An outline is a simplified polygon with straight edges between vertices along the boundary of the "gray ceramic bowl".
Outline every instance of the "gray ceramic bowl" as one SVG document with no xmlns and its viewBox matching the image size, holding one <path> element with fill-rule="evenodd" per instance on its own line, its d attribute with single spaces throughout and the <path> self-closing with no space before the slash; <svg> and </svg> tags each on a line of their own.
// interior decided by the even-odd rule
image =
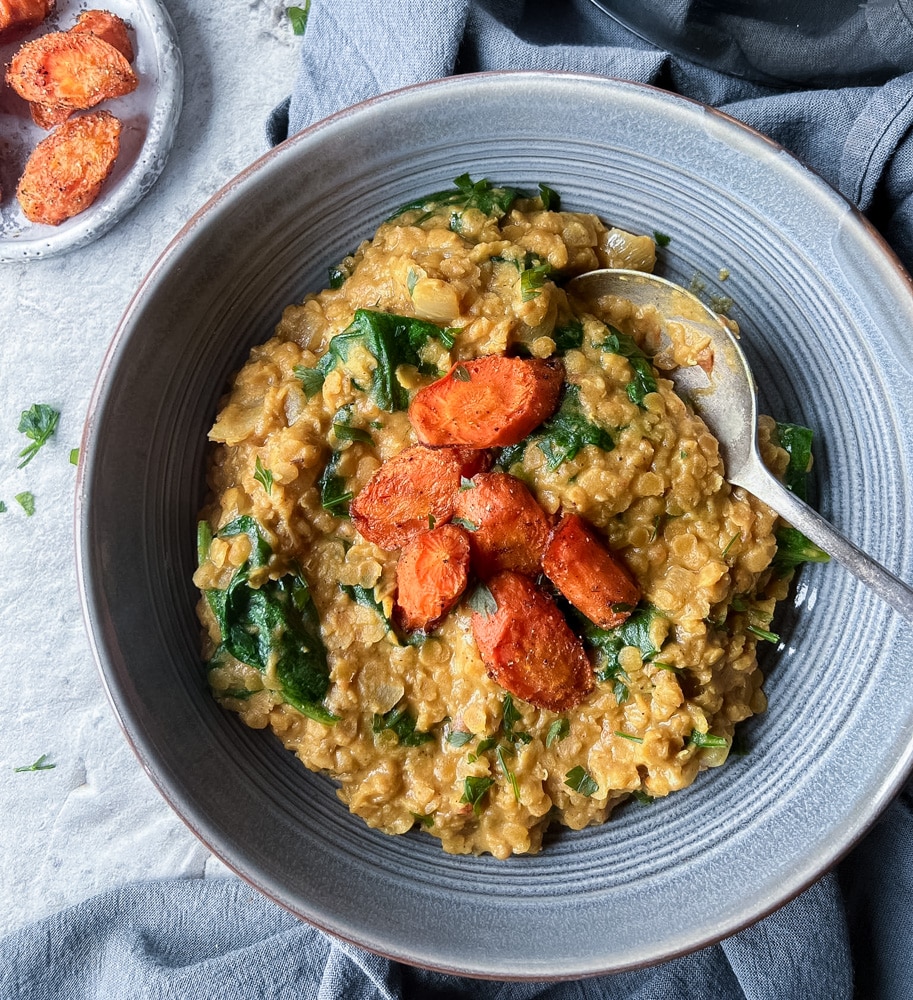
<svg viewBox="0 0 913 1000">
<path fill-rule="evenodd" d="M 249 731 L 210 699 L 200 661 L 194 607 L 195 515 L 202 498 L 205 436 L 227 378 L 253 344 L 269 337 L 284 305 L 325 284 L 326 271 L 395 207 L 417 195 L 446 186 L 462 171 L 523 187 L 545 181 L 564 195 L 564 207 L 591 210 L 625 229 L 669 234 L 661 271 L 687 284 L 702 274 L 710 292 L 731 295 L 768 412 L 816 429 L 815 500 L 826 517 L 895 572 L 913 580 L 913 530 L 908 445 L 913 433 L 913 298 L 907 276 L 864 220 L 824 183 L 771 143 L 721 115 L 651 88 L 586 76 L 520 73 L 470 76 L 437 82 L 378 98 L 320 123 L 271 152 L 227 186 L 182 231 L 141 285 L 122 322 L 101 371 L 87 425 L 78 495 L 78 557 L 88 626 L 107 690 L 130 743 L 163 795 L 206 844 L 242 876 L 287 908 L 339 936 L 406 962 L 491 978 L 573 977 L 657 961 L 712 942 L 773 910 L 815 879 L 859 838 L 897 789 L 911 763 L 913 645 L 909 629 L 836 564 L 802 571 L 795 608 L 780 616 L 781 648 L 767 650 L 769 711 L 748 727 L 751 751 L 661 802 L 623 807 L 604 827 L 551 835 L 542 855 L 504 860 L 443 855 L 436 841 L 418 832 L 394 839 L 369 830 L 337 801 L 331 781 L 307 772 L 267 733 Z M 731 274 L 715 288 L 721 267 Z"/>
</svg>

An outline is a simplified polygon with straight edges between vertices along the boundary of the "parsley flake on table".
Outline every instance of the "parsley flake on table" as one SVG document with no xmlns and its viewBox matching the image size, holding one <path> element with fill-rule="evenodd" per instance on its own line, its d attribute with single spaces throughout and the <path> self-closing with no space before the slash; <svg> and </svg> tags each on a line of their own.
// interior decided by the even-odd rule
<svg viewBox="0 0 913 1000">
<path fill-rule="evenodd" d="M 19 432 L 26 435 L 32 442 L 18 454 L 22 460 L 17 467 L 21 469 L 31 461 L 40 449 L 50 438 L 55 433 L 61 413 L 47 404 L 34 404 L 27 410 L 22 411 L 18 428 Z"/>
<path fill-rule="evenodd" d="M 35 512 L 35 499 L 33 494 L 28 491 L 24 491 L 15 495 L 15 499 L 29 517 L 33 516 Z"/>
<path fill-rule="evenodd" d="M 310 11 L 311 0 L 305 0 L 304 6 L 291 6 L 286 8 L 286 13 L 292 26 L 293 33 L 298 36 L 304 36 Z"/>
<path fill-rule="evenodd" d="M 13 768 L 14 772 L 20 773 L 49 770 L 55 768 L 56 764 L 47 762 L 48 758 L 48 754 L 42 754 L 35 762 L 29 765 L 21 766 Z"/>
</svg>

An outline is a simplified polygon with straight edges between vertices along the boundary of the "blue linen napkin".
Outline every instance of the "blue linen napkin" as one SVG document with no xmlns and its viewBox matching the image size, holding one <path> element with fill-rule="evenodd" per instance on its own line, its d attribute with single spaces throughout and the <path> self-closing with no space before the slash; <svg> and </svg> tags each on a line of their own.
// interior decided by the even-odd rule
<svg viewBox="0 0 913 1000">
<path fill-rule="evenodd" d="M 380 998 L 512 1000 L 692 1000 L 838 1000 L 851 997 L 896 1000 L 913 998 L 913 782 L 906 787 L 867 836 L 834 871 L 767 918 L 716 945 L 648 969 L 569 983 L 509 983 L 460 979 L 389 962 L 303 924 L 236 879 L 156 881 L 125 886 L 65 910 L 0 940 L 0 996 L 5 1000 L 144 1000 L 248 1000 L 366 1000 Z M 882 85 L 799 91 L 777 90 L 711 71 L 648 45 L 609 19 L 586 0 L 401 0 L 395 5 L 365 4 L 359 0 L 313 0 L 303 45 L 301 69 L 289 101 L 273 112 L 266 131 L 272 143 L 341 108 L 390 89 L 459 72 L 534 68 L 584 71 L 652 83 L 716 106 L 783 143 L 867 213 L 909 268 L 913 261 L 913 74 L 899 75 Z M 892 45 L 913 44 L 910 0 L 875 5 L 893 9 Z"/>
</svg>

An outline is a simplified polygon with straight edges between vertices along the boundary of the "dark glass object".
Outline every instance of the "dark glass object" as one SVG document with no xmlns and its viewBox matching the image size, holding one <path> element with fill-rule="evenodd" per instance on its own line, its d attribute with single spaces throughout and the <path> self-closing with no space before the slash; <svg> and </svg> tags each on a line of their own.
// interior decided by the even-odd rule
<svg viewBox="0 0 913 1000">
<path fill-rule="evenodd" d="M 913 0 L 690 0 L 592 0 L 599 7 L 640 37 L 659 47 L 716 70 L 773 86 L 840 86 L 881 84 L 897 74 L 913 70 Z"/>
</svg>

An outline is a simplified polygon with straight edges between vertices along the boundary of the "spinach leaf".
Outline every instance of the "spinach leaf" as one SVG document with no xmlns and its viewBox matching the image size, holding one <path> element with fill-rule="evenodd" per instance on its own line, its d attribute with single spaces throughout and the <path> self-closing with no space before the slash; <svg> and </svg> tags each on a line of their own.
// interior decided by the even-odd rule
<svg viewBox="0 0 913 1000">
<path fill-rule="evenodd" d="M 541 293 L 541 289 L 554 272 L 553 266 L 532 253 L 527 253 L 520 272 L 520 281 L 521 301 L 526 302 L 538 297 Z"/>
<path fill-rule="evenodd" d="M 547 466 L 550 471 L 557 469 L 562 463 L 573 459 L 584 446 L 593 445 L 609 452 L 614 448 L 614 442 L 609 432 L 586 418 L 579 400 L 579 387 L 573 384 L 566 384 L 559 410 L 545 422 L 536 437 L 536 443 L 547 459 Z"/>
<path fill-rule="evenodd" d="M 500 218 L 508 212 L 516 199 L 522 194 L 519 190 L 511 187 L 496 187 L 487 178 L 474 182 L 468 173 L 464 173 L 454 179 L 454 187 L 425 195 L 398 208 L 386 221 L 392 221 L 409 211 L 422 210 L 425 214 L 415 221 L 416 225 L 433 215 L 436 209 L 449 206 L 460 206 L 463 210 L 475 208 L 487 215 Z"/>
<path fill-rule="evenodd" d="M 260 588 L 250 586 L 250 570 L 268 562 L 271 551 L 254 519 L 243 515 L 219 531 L 220 537 L 235 534 L 256 534 L 256 544 L 252 541 L 251 558 L 236 571 L 225 590 L 212 590 L 205 592 L 208 602 L 218 623 L 222 642 L 213 659 L 223 652 L 263 672 L 274 665 L 284 701 L 316 721 L 329 724 L 339 720 L 322 703 L 329 686 L 329 670 L 325 648 L 321 639 L 319 621 L 306 581 L 298 573 L 287 574 L 277 580 L 267 580 Z"/>
<path fill-rule="evenodd" d="M 803 500 L 807 499 L 808 471 L 811 463 L 813 432 L 805 426 L 777 421 L 776 428 L 778 443 L 789 453 L 789 463 L 784 475 L 784 485 Z M 830 558 L 826 552 L 793 527 L 785 525 L 776 530 L 777 551 L 771 564 L 777 575 L 784 576 L 805 562 L 828 562 Z"/>
<path fill-rule="evenodd" d="M 561 201 L 560 196 L 554 189 L 541 182 L 538 184 L 539 196 L 546 211 L 560 211 L 560 207 Z"/>
<path fill-rule="evenodd" d="M 596 657 L 595 667 L 597 679 L 602 682 L 613 681 L 613 692 L 619 705 L 628 699 L 629 693 L 627 678 L 619 661 L 619 653 L 624 647 L 633 646 L 639 649 L 645 662 L 654 658 L 659 652 L 650 638 L 650 629 L 654 620 L 662 614 L 655 608 L 646 606 L 638 608 L 620 625 L 610 630 L 600 628 L 574 609 L 568 611 L 575 627 L 585 644 L 595 651 Z"/>
<path fill-rule="evenodd" d="M 778 443 L 789 453 L 789 463 L 784 476 L 784 485 L 802 499 L 807 500 L 807 475 L 811 461 L 813 432 L 809 428 L 791 423 L 777 422 L 776 428 Z"/>
<path fill-rule="evenodd" d="M 557 354 L 562 355 L 566 354 L 568 350 L 578 349 L 582 346 L 584 335 L 583 326 L 579 320 L 572 319 L 567 325 L 555 328 L 552 334 Z"/>
<path fill-rule="evenodd" d="M 372 731 L 376 734 L 386 731 L 390 731 L 395 734 L 400 745 L 411 747 L 419 746 L 434 739 L 433 733 L 416 730 L 416 719 L 408 711 L 406 705 L 401 705 L 383 714 L 374 714 L 372 722 Z"/>
<path fill-rule="evenodd" d="M 323 472 L 318 480 L 322 507 L 337 517 L 349 517 L 349 503 L 354 497 L 354 492 L 348 489 L 344 477 L 339 474 L 338 467 L 343 452 L 333 451 L 329 460 Z"/>
<path fill-rule="evenodd" d="M 657 383 L 650 360 L 633 339 L 613 326 L 609 326 L 609 335 L 601 346 L 603 350 L 618 354 L 626 358 L 633 369 L 634 379 L 626 385 L 626 391 L 630 400 L 641 408 L 644 408 L 644 397 L 648 394 L 657 391 Z"/>
<path fill-rule="evenodd" d="M 798 530 L 788 525 L 784 525 L 776 530 L 777 549 L 771 564 L 777 575 L 784 576 L 803 563 L 810 562 L 828 563 L 830 559 L 828 554 Z"/>
</svg>

